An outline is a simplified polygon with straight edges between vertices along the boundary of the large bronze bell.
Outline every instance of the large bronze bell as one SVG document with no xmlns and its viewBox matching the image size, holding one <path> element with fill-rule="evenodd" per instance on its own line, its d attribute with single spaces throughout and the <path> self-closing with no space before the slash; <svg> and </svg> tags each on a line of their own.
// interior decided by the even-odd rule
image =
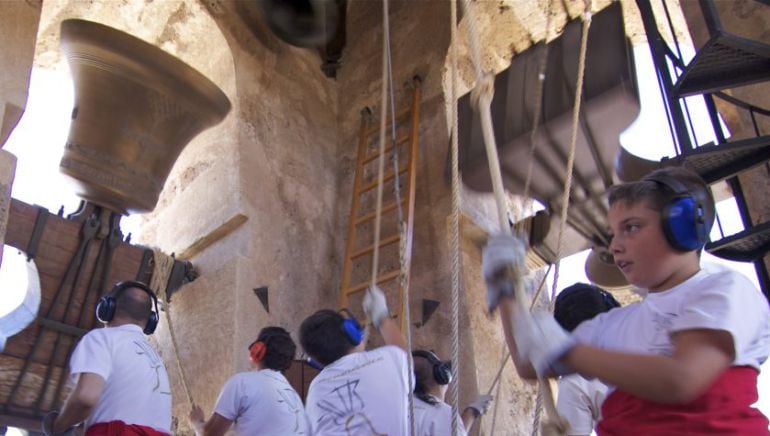
<svg viewBox="0 0 770 436">
<path fill-rule="evenodd" d="M 334 35 L 338 25 L 339 17 L 338 6 L 336 0 L 256 0 L 271 30 L 281 39 L 294 46 L 310 48 L 319 47 L 327 43 Z"/>
<path fill-rule="evenodd" d="M 75 86 L 75 102 L 69 136 L 59 169 L 75 181 L 78 196 L 120 213 L 153 211 L 172 166 L 186 144 L 202 131 L 220 122 L 230 110 L 230 101 L 217 86 L 197 71 L 159 48 L 118 30 L 93 22 L 72 18 L 61 23 L 61 45 L 67 57 Z"/>
</svg>

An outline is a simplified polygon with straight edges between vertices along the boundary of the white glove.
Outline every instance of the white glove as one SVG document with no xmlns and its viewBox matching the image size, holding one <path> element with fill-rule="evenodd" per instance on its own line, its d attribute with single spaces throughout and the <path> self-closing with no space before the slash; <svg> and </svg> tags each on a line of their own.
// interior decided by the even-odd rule
<svg viewBox="0 0 770 436">
<path fill-rule="evenodd" d="M 526 269 L 525 263 L 526 255 L 526 243 L 521 238 L 511 235 L 499 234 L 491 237 L 482 251 L 482 272 L 487 288 L 487 299 L 488 309 L 491 313 L 497 306 L 502 296 L 514 297 L 514 285 L 507 273 L 509 265 L 516 271 L 523 273 Z"/>
<path fill-rule="evenodd" d="M 54 410 L 47 413 L 44 417 L 42 421 L 41 427 L 42 433 L 48 436 L 70 436 L 74 435 L 74 427 L 69 428 L 61 432 L 57 433 L 53 433 L 53 427 L 55 422 L 59 415 L 59 412 Z"/>
<path fill-rule="evenodd" d="M 493 400 L 493 396 L 489 395 L 481 395 L 467 406 L 465 410 L 470 409 L 474 410 L 475 417 L 478 417 L 486 413 L 490 405 Z"/>
<path fill-rule="evenodd" d="M 379 287 L 375 286 L 370 286 L 363 299 L 363 309 L 368 318 L 371 320 L 375 328 L 379 329 L 382 320 L 389 316 L 389 312 L 385 295 Z"/>
<path fill-rule="evenodd" d="M 560 326 L 549 312 L 540 312 L 530 313 L 524 310 L 517 310 L 513 334 L 520 357 L 529 361 L 539 376 L 544 378 L 552 374 L 557 375 L 564 375 L 573 372 L 569 367 L 559 361 L 576 343 L 573 337 Z"/>
</svg>

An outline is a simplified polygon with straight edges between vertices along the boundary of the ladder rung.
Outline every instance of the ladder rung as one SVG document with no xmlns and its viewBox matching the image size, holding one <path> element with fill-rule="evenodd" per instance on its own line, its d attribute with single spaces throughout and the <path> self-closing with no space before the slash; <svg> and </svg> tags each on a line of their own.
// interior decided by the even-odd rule
<svg viewBox="0 0 770 436">
<path fill-rule="evenodd" d="M 360 250 L 355 252 L 350 256 L 351 260 L 359 257 L 370 252 L 373 252 L 374 248 L 374 244 L 372 244 Z M 379 240 L 379 248 L 396 242 L 400 239 L 400 235 L 396 234 L 384 239 Z"/>
<path fill-rule="evenodd" d="M 362 223 L 366 222 L 372 219 L 376 216 L 376 210 L 365 215 L 354 218 L 354 225 L 358 225 Z M 393 210 L 397 208 L 398 202 L 394 201 L 382 207 L 381 214 L 384 214 Z M 405 203 L 405 199 L 401 199 L 400 203 Z"/>
<path fill-rule="evenodd" d="M 362 162 L 363 165 L 373 160 L 378 158 L 380 154 L 379 151 L 377 152 L 365 157 Z M 405 136 L 400 138 L 396 141 L 396 145 L 399 146 L 409 141 L 412 138 L 409 136 Z M 384 149 L 384 154 L 386 154 L 393 150 L 393 145 L 391 144 Z"/>
<path fill-rule="evenodd" d="M 375 180 L 364 186 L 355 195 L 359 195 L 370 190 L 374 188 L 378 185 L 379 182 L 376 178 Z M 394 178 L 394 172 L 390 171 L 383 176 L 383 183 L 387 182 Z M 408 170 L 408 166 L 406 165 L 401 167 L 398 174 L 403 174 Z"/>
<path fill-rule="evenodd" d="M 411 107 L 408 107 L 396 113 L 396 120 L 400 120 L 407 115 L 411 113 Z M 375 133 L 379 133 L 380 125 L 376 125 L 366 130 L 364 133 L 365 136 L 369 136 Z M 386 129 L 391 123 L 391 118 L 387 116 Z"/>
<path fill-rule="evenodd" d="M 377 278 L 377 285 L 394 279 L 399 277 L 401 272 L 400 270 L 395 270 L 388 273 L 382 275 Z M 367 288 L 370 284 L 370 282 L 366 282 L 360 283 L 345 290 L 346 295 L 350 295 L 357 292 L 361 291 Z"/>
</svg>

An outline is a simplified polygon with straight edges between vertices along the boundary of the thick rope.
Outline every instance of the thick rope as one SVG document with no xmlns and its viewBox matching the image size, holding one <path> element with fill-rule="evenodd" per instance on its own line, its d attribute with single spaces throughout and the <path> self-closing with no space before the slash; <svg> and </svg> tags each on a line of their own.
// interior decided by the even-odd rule
<svg viewBox="0 0 770 436">
<path fill-rule="evenodd" d="M 194 403 L 184 371 L 179 357 L 177 340 L 175 335 L 171 318 L 171 309 L 170 300 L 167 293 L 167 285 L 175 260 L 172 256 L 168 256 L 158 248 L 153 248 L 154 267 L 151 281 L 149 286 L 164 302 L 164 310 L 169 333 L 171 339 L 173 354 L 187 400 L 191 407 Z"/>
<path fill-rule="evenodd" d="M 397 205 L 399 234 L 400 232 L 399 255 L 401 274 L 399 284 L 404 293 L 404 313 L 406 329 L 407 349 L 412 350 L 411 324 L 410 326 L 411 314 L 409 304 L 409 283 L 410 267 L 405 263 L 406 247 L 406 230 L 404 224 L 400 191 L 399 166 L 396 135 L 395 102 L 394 92 L 392 84 L 392 60 L 390 44 L 389 19 L 389 9 L 388 0 L 383 0 L 383 48 L 381 102 L 379 140 L 378 177 L 375 219 L 375 230 L 373 250 L 371 285 L 375 286 L 377 281 L 379 262 L 379 250 L 384 173 L 385 157 L 385 144 L 388 104 L 388 92 L 390 88 L 391 130 L 391 138 L 393 146 L 394 195 Z M 408 404 L 410 420 L 410 433 L 415 434 L 414 419 L 414 394 L 413 378 L 408 376 Z M 410 351 L 407 355 L 408 367 L 408 375 L 413 373 L 413 359 Z"/>
<path fill-rule="evenodd" d="M 471 102 L 479 113 L 482 123 L 482 130 L 498 212 L 501 233 L 510 234 L 510 227 L 508 223 L 507 206 L 499 161 L 491 117 L 491 105 L 494 89 L 494 75 L 487 73 L 483 73 L 481 68 L 478 35 L 475 29 L 473 11 L 469 4 L 469 0 L 463 0 L 463 5 L 465 9 L 470 31 L 469 36 L 477 75 L 476 80 L 476 86 L 471 93 Z M 522 280 L 523 271 L 513 271 L 511 276 L 514 281 L 515 302 L 524 310 L 530 304 L 530 300 L 525 291 Z M 562 422 L 556 411 L 554 399 L 549 385 L 542 377 L 538 377 L 540 389 L 544 391 L 543 397 L 545 402 L 546 410 L 552 417 L 552 421 L 556 423 Z M 521 313 L 528 313 L 522 309 Z"/>
<path fill-rule="evenodd" d="M 407 342 L 407 347 L 410 352 L 407 353 L 408 373 L 411 375 L 414 371 L 413 357 L 411 353 L 413 347 L 412 343 L 410 299 L 410 267 L 405 260 L 406 254 L 407 237 L 401 201 L 398 144 L 396 133 L 395 94 L 393 83 L 392 62 L 392 56 L 390 42 L 389 14 L 387 1 L 383 1 L 383 9 L 384 49 L 387 63 L 386 76 L 382 77 L 383 82 L 387 80 L 389 85 L 392 153 L 392 158 L 394 177 L 394 195 L 397 207 L 397 215 L 400 238 L 399 243 L 399 260 L 401 271 L 399 285 L 403 292 L 403 316 L 405 320 L 405 334 Z M 408 407 L 410 419 L 410 428 L 411 434 L 415 434 L 414 410 L 414 379 L 410 376 L 408 380 Z M 382 100 L 382 105 L 387 106 L 386 101 Z M 381 160 L 385 158 L 381 155 Z"/>
<path fill-rule="evenodd" d="M 575 94 L 575 99 L 573 108 L 572 129 L 567 167 L 567 171 L 564 192 L 562 198 L 560 221 L 556 254 L 557 261 L 554 271 L 554 277 L 552 285 L 551 300 L 553 304 L 558 286 L 558 280 L 560 269 L 560 263 L 561 251 L 563 247 L 563 235 L 566 224 L 569 201 L 569 194 L 571 190 L 576 149 L 577 136 L 579 125 L 584 77 L 588 35 L 592 19 L 591 10 L 591 0 L 587 0 L 585 6 L 585 11 L 583 16 L 582 31 Z"/>
<path fill-rule="evenodd" d="M 451 347 L 452 373 L 454 382 L 450 388 L 450 401 L 452 408 L 452 436 L 458 436 L 458 431 L 459 401 L 459 307 L 460 279 L 459 275 L 460 263 L 459 223 L 460 199 L 458 121 L 458 98 L 457 94 L 458 70 L 457 33 L 456 29 L 457 17 L 457 7 L 455 1 L 450 1 L 451 31 L 451 59 L 452 77 L 450 93 L 451 103 L 451 160 L 452 166 L 451 189 L 452 194 L 451 201 L 452 209 L 450 230 L 451 282 Z"/>
<path fill-rule="evenodd" d="M 378 175 L 374 230 L 374 240 L 372 260 L 372 265 L 371 286 L 376 286 L 379 269 L 379 252 L 382 202 L 385 158 L 385 142 L 387 114 L 388 72 L 387 44 L 388 34 L 388 29 L 384 25 L 387 21 L 388 17 L 388 0 L 383 0 L 383 22 L 384 29 L 383 41 L 382 64 L 381 102 L 380 119 L 379 142 Z"/>
<path fill-rule="evenodd" d="M 548 40 L 551 24 L 551 0 L 547 0 L 546 19 L 546 28 L 543 42 L 544 46 L 539 60 L 538 71 L 538 80 L 536 89 L 534 115 L 532 132 L 530 137 L 529 160 L 523 195 L 524 199 L 528 201 L 534 158 L 534 154 L 536 147 L 536 136 L 540 121 L 541 116 L 543 93 L 544 83 L 546 76 L 547 61 L 549 49 Z"/>
</svg>

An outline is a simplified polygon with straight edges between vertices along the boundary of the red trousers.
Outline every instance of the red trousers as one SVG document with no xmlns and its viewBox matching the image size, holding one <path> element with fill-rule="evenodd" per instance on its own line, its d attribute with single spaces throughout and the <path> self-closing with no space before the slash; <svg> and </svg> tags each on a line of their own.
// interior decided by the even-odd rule
<svg viewBox="0 0 770 436">
<path fill-rule="evenodd" d="M 719 376 L 708 390 L 698 398 L 686 405 L 673 405 L 651 402 L 617 390 L 613 392 L 607 397 L 602 406 L 602 418 L 597 427 L 597 433 L 601 436 L 652 435 L 770 435 L 767 418 L 751 405 L 757 401 L 757 370 L 751 367 L 731 367 Z"/>
<path fill-rule="evenodd" d="M 86 431 L 85 436 L 170 436 L 167 434 L 156 430 L 150 427 L 133 424 L 127 424 L 122 421 L 113 421 L 105 423 L 98 423 L 91 426 Z"/>
</svg>

